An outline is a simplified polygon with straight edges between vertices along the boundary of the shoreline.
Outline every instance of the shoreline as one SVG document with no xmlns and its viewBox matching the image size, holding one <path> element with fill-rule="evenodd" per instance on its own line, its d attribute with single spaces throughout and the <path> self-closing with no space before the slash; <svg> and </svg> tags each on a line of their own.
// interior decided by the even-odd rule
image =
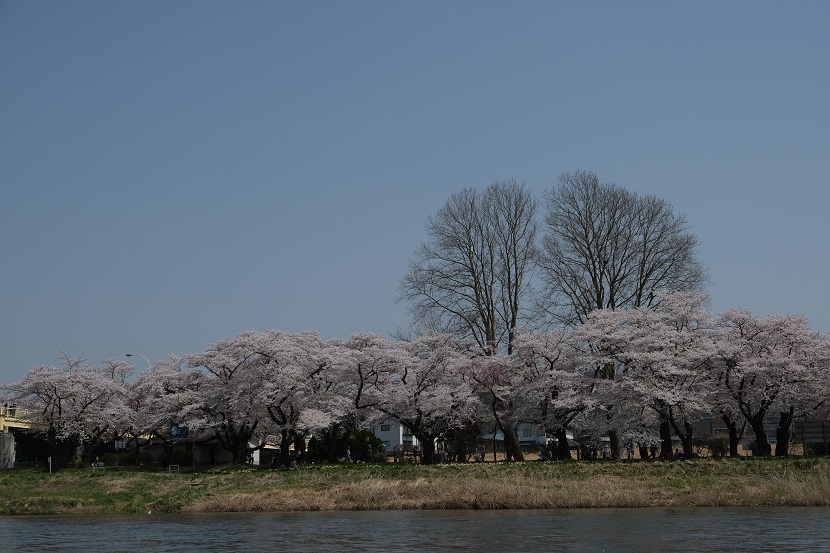
<svg viewBox="0 0 830 553">
<path fill-rule="evenodd" d="M 757 459 L 703 459 L 683 461 L 636 461 L 632 462 L 592 461 L 553 463 L 474 463 L 425 466 L 401 464 L 355 465 L 324 465 L 280 472 L 250 465 L 188 468 L 176 473 L 126 467 L 64 469 L 50 475 L 42 469 L 20 468 L 0 471 L 0 515 L 61 514 L 137 514 L 149 512 L 237 512 L 340 511 L 427 509 L 536 509 L 585 508 L 817 506 L 830 506 L 830 458 Z"/>
</svg>

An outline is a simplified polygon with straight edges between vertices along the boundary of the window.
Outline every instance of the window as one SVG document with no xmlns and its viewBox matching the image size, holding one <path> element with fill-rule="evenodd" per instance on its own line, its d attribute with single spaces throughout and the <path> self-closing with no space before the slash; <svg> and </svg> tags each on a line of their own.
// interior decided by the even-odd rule
<svg viewBox="0 0 830 553">
<path fill-rule="evenodd" d="M 390 431 L 390 425 L 388 424 L 383 424 L 380 426 L 380 430 L 384 432 L 386 432 Z"/>
</svg>

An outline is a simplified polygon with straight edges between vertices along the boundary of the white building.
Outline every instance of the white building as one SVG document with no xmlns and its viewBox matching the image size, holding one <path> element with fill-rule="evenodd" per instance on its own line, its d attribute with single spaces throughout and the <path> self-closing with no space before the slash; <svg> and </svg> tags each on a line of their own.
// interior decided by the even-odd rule
<svg viewBox="0 0 830 553">
<path fill-rule="evenodd" d="M 522 447 L 527 447 L 546 446 L 549 440 L 546 434 L 544 427 L 537 424 L 523 422 L 519 422 L 516 431 L 517 436 Z"/>
<path fill-rule="evenodd" d="M 385 449 L 388 454 L 392 454 L 397 446 L 408 446 L 416 447 L 420 445 L 417 439 L 413 436 L 408 428 L 398 421 L 389 419 L 371 428 L 374 436 L 381 440 Z"/>
</svg>

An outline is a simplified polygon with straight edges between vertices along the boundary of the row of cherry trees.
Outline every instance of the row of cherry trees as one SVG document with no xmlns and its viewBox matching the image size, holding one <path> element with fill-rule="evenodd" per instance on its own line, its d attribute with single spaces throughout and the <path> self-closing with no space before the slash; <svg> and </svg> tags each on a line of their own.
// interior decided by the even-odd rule
<svg viewBox="0 0 830 553">
<path fill-rule="evenodd" d="M 211 345 L 204 352 L 169 359 L 130 380 L 130 365 L 112 360 L 93 368 L 76 359 L 64 358 L 63 367 L 35 366 L 20 382 L 5 385 L 7 400 L 25 408 L 52 443 L 66 443 L 88 452 L 101 441 L 146 436 L 166 440 L 174 423 L 209 432 L 233 455 L 234 462 L 243 462 L 250 443 L 278 442 L 285 458 L 290 444 L 309 434 L 323 436 L 389 419 L 401 420 L 423 444 L 425 463 L 433 462 L 435 441 L 473 423 L 505 430 L 523 422 L 542 426 L 557 436 L 563 455 L 568 455 L 566 433 L 575 430 L 597 438 L 613 432 L 640 444 L 660 442 L 663 451 L 670 450 L 672 433 L 682 440 L 686 455 L 692 456 L 694 422 L 710 417 L 722 417 L 730 431 L 732 454 L 736 454 L 739 435 L 746 425 L 755 433 L 758 454 L 772 454 L 763 423 L 766 416 L 780 416 L 775 454 L 787 455 L 792 422 L 797 418 L 824 414 L 829 389 L 830 341 L 797 316 L 771 316 L 763 319 L 738 309 L 714 317 L 704 309 L 705 295 L 693 293 L 666 294 L 650 307 L 596 310 L 572 331 L 518 332 L 512 354 L 474 355 L 475 348 L 446 334 L 429 334 L 405 342 L 370 334 L 357 334 L 346 340 L 326 339 L 313 332 L 293 333 L 276 331 L 246 332 Z"/>
</svg>

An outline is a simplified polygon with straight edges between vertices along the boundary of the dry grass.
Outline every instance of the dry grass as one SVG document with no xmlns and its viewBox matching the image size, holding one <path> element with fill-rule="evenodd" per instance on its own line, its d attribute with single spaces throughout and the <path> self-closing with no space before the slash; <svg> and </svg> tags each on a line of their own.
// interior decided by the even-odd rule
<svg viewBox="0 0 830 553">
<path fill-rule="evenodd" d="M 263 489 L 259 492 L 239 492 L 229 496 L 204 497 L 187 508 L 192 511 L 273 511 L 318 510 L 558 508 L 688 506 L 825 505 L 830 505 L 830 462 L 801 463 L 775 460 L 740 462 L 701 460 L 692 462 L 662 463 L 577 463 L 562 465 L 469 465 L 462 467 L 413 467 L 396 475 L 366 475 L 351 482 L 341 476 L 320 480 L 321 471 L 301 471 L 292 488 Z"/>
<path fill-rule="evenodd" d="M 181 511 L 198 512 L 435 509 L 570 508 L 613 507 L 809 505 L 830 505 L 830 459 L 702 459 L 693 461 L 666 462 L 607 462 L 441 465 L 428 467 L 405 465 L 361 465 L 322 467 L 280 472 L 251 467 L 218 467 L 173 474 L 112 470 L 92 475 L 88 469 L 67 470 L 52 474 L 19 469 L 0 472 L 0 514 L 85 512 L 126 513 L 153 511 Z"/>
</svg>

